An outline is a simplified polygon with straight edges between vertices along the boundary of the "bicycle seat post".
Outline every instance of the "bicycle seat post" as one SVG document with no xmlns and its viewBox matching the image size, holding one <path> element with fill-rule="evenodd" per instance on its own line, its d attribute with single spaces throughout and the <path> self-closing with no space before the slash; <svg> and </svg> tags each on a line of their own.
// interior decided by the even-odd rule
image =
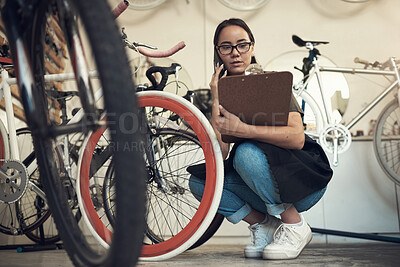
<svg viewBox="0 0 400 267">
<path fill-rule="evenodd" d="M 306 44 L 306 48 L 311 51 L 315 48 L 314 47 L 312 43 L 311 42 L 307 42 Z"/>
</svg>

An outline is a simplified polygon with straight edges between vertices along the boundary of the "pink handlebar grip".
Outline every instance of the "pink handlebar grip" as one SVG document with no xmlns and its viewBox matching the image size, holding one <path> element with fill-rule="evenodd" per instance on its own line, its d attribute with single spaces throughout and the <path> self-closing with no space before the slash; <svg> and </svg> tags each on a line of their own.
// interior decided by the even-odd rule
<svg viewBox="0 0 400 267">
<path fill-rule="evenodd" d="M 115 18 L 119 17 L 119 15 L 125 11 L 128 7 L 129 3 L 128 1 L 124 1 L 124 0 L 120 2 L 112 11 L 113 14 Z"/>
<path fill-rule="evenodd" d="M 138 47 L 138 51 L 142 54 L 149 57 L 157 58 L 161 58 L 168 57 L 174 54 L 185 47 L 187 45 L 182 41 L 170 49 L 165 51 L 153 51 L 142 47 Z"/>
</svg>

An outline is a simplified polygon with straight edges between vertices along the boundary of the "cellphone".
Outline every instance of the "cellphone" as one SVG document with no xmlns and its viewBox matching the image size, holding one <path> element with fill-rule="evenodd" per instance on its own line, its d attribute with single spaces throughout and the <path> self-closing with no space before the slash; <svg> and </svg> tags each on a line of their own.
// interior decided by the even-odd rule
<svg viewBox="0 0 400 267">
<path fill-rule="evenodd" d="M 219 79 L 221 79 L 224 74 L 226 70 L 224 66 L 219 75 Z"/>
<path fill-rule="evenodd" d="M 215 58 L 214 62 L 218 62 L 220 67 L 223 63 L 223 62 L 217 52 L 216 55 L 215 53 L 216 59 Z M 219 75 L 219 79 L 221 79 L 221 78 L 224 74 L 226 70 L 225 67 L 226 66 L 224 66 Z"/>
</svg>

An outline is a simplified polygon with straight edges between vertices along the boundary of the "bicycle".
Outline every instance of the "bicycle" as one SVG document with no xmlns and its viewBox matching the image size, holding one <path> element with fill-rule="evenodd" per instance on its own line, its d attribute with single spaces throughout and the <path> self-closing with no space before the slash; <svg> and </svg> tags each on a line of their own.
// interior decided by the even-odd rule
<svg viewBox="0 0 400 267">
<path fill-rule="evenodd" d="M 41 184 L 32 142 L 31 131 L 27 128 L 16 129 L 12 99 L 11 86 L 16 84 L 16 78 L 9 78 L 9 72 L 13 74 L 13 67 L 9 52 L 9 47 L 7 43 L 3 43 L 0 61 L 0 71 L 2 79 L 0 86 L 0 94 L 4 99 L 4 107 L 9 131 L 7 131 L 1 119 L 0 122 L 0 150 L 1 160 L 0 164 L 3 183 L 0 210 L 0 231 L 5 234 L 12 235 L 25 235 L 33 241 L 41 245 L 45 245 L 52 244 L 60 240 L 59 236 L 53 226 L 54 224 Z M 66 152 L 60 149 L 57 159 L 62 170 L 69 170 L 70 166 L 69 162 L 65 156 Z M 61 123 L 66 122 L 65 98 L 57 98 L 62 112 Z M 16 183 L 12 184 L 4 182 L 6 176 L 21 170 L 22 175 L 14 177 Z M 72 178 L 70 171 L 66 171 L 62 175 L 63 179 L 62 183 L 67 187 L 68 180 Z M 71 95 L 77 95 L 76 90 L 75 92 L 63 93 L 64 97 Z M 16 184 L 20 185 L 18 189 L 12 188 Z M 18 117 L 24 121 L 24 117 L 20 115 Z M 16 99 L 20 97 L 14 92 Z M 53 42 L 52 46 L 57 47 Z M 46 93 L 53 92 L 48 90 Z"/>
<path fill-rule="evenodd" d="M 149 69 L 147 74 L 152 83 L 151 90 L 147 90 L 149 86 L 139 85 L 137 94 L 139 105 L 143 111 L 145 119 L 141 128 L 146 138 L 141 148 L 146 162 L 147 174 L 147 206 L 145 238 L 140 259 L 152 261 L 168 259 L 192 247 L 206 231 L 217 210 L 222 191 L 223 170 L 222 157 L 216 137 L 209 122 L 200 110 L 184 98 L 168 92 L 161 91 L 166 83 L 168 75 L 172 75 L 176 69 L 174 65 L 170 67 L 154 67 Z M 82 213 L 88 227 L 98 242 L 107 248 L 114 224 L 113 191 L 113 161 L 109 154 L 110 148 L 107 131 L 97 131 L 92 134 L 83 145 L 84 149 L 80 158 L 77 194 Z M 188 183 L 189 174 L 186 169 L 190 165 L 205 162 L 207 175 L 206 191 L 200 204 L 192 195 Z M 103 209 L 97 209 L 90 192 L 91 180 L 100 179 L 98 183 L 103 184 Z M 161 85 L 152 77 L 155 72 L 161 73 Z M 168 56 L 172 53 L 161 53 L 157 55 Z M 147 56 L 154 56 L 154 53 L 148 53 Z"/>
<path fill-rule="evenodd" d="M 393 57 L 383 63 L 376 62 L 372 63 L 355 57 L 355 63 L 360 63 L 364 65 L 364 68 L 351 68 L 329 67 L 320 66 L 318 60 L 320 52 L 314 47 L 321 44 L 328 44 L 328 42 L 314 41 L 305 41 L 293 34 L 292 40 L 297 46 L 306 48 L 309 52 L 309 56 L 303 59 L 303 65 L 301 69 L 305 77 L 298 83 L 293 86 L 293 92 L 302 99 L 303 108 L 306 104 L 312 111 L 314 117 L 311 124 L 305 126 L 305 132 L 312 137 L 319 140 L 319 142 L 324 149 L 333 154 L 333 165 L 338 166 L 338 154 L 345 152 L 350 146 L 352 139 L 350 129 L 385 97 L 396 88 L 399 96 L 400 84 L 399 66 L 400 62 Z M 326 96 L 322 82 L 321 76 L 321 72 L 334 72 L 352 74 L 378 75 L 386 77 L 395 77 L 389 80 L 389 85 L 357 115 L 347 123 L 343 124 L 334 120 L 330 106 L 330 99 Z M 395 124 L 400 122 L 398 118 L 399 99 L 395 97 L 381 112 L 376 121 L 376 125 L 374 130 L 373 143 L 375 154 L 380 165 L 385 172 L 396 184 L 400 184 L 400 171 L 398 165 L 400 159 L 397 152 L 399 143 L 396 132 L 394 132 Z M 318 94 L 321 95 L 322 103 L 318 103 L 307 91 L 307 85 L 316 76 L 318 83 Z"/>
<path fill-rule="evenodd" d="M 44 192 L 41 189 L 33 147 L 24 137 L 24 146 L 25 154 L 19 163 L 22 170 L 24 165 L 29 169 L 29 179 L 25 175 L 23 181 L 26 186 L 26 180 L 29 184 L 28 188 L 19 193 L 21 200 L 9 202 L 2 210 L 11 212 L 1 212 L 3 218 L 8 217 L 5 219 L 0 219 L 0 231 L 12 235 L 21 235 L 25 234 L 31 240 L 42 245 L 52 244 L 60 240 L 59 236 L 53 224 L 53 220 L 50 214 Z M 76 182 L 75 173 L 72 169 L 76 169 L 79 157 L 79 152 L 83 140 L 81 136 L 76 136 L 70 140 L 69 136 L 65 135 L 58 143 L 57 148 L 58 159 L 61 171 L 62 182 L 71 197 L 75 195 Z M 78 95 L 78 91 L 57 91 L 53 83 L 54 88 L 45 91 L 48 98 L 49 105 L 58 106 L 60 113 L 60 124 L 65 125 L 71 122 L 76 122 L 80 115 L 75 111 L 71 112 L 74 114 L 72 118 L 68 117 L 66 101 Z M 6 113 L 8 118 L 8 125 L 11 130 L 10 134 L 11 140 L 15 140 L 15 130 L 13 111 L 10 107 L 11 103 L 11 95 L 9 92 L 5 97 L 7 105 Z M 102 205 L 102 185 L 97 183 L 95 178 L 91 187 L 92 199 L 97 209 Z M 175 74 L 177 83 L 177 73 L 181 68 L 179 64 L 173 64 L 171 67 L 162 69 L 154 67 L 149 70 L 148 77 L 155 78 L 151 75 L 160 71 L 169 75 Z M 67 73 L 65 74 L 49 74 L 45 75 L 45 80 L 55 82 L 64 82 L 74 79 L 71 75 Z M 131 43 L 128 40 L 123 27 L 122 32 L 122 39 L 127 47 L 134 50 L 141 50 L 141 47 L 155 48 L 145 44 Z M 3 69 L 3 83 L 0 85 L 0 89 L 5 88 L 9 91 L 11 85 L 17 83 L 15 78 L 9 79 L 7 70 Z M 151 53 L 152 57 L 164 57 L 163 53 L 171 53 L 184 47 L 184 43 L 182 42 L 175 46 L 171 51 Z M 78 222 L 81 216 L 77 201 L 70 197 L 70 207 L 76 211 L 75 216 Z M 46 32 L 46 43 L 58 50 L 63 50 L 57 44 L 52 41 L 50 36 Z M 17 130 L 17 136 L 22 135 L 31 134 L 28 128 Z M 11 59 L 4 57 L 4 63 L 12 64 Z M 163 88 L 166 84 L 166 79 L 157 86 Z M 103 96 L 96 94 L 96 102 Z M 8 140 L 7 135 L 0 135 L 6 141 Z M 3 149 L 7 148 L 7 156 L 9 145 L 2 146 Z M 95 78 L 95 72 L 89 74 Z M 117 16 L 116 12 L 117 8 L 112 12 Z M 19 223 L 19 229 L 14 224 Z M 6 160 L 11 157 L 5 156 Z M 142 53 L 146 55 L 145 49 Z M 5 131 L 5 126 L 1 128 Z M 15 145 L 15 141 L 10 143 Z M 30 145 L 30 149 L 26 148 Z"/>
<path fill-rule="evenodd" d="M 5 100 L 5 107 L 7 118 L 8 132 L 0 119 L 0 143 L 1 157 L 0 168 L 2 187 L 0 210 L 1 217 L 0 220 L 0 231 L 5 234 L 12 235 L 25 235 L 33 241 L 41 244 L 57 242 L 59 239 L 48 233 L 44 233 L 42 226 L 48 219 L 51 213 L 47 204 L 47 201 L 39 179 L 39 175 L 33 149 L 30 130 L 26 128 L 15 129 L 14 114 L 11 102 L 10 84 L 15 83 L 15 78 L 8 79 L 8 73 L 3 67 L 2 71 L 2 82 L 0 85 L 0 92 L 2 92 Z M 36 235 L 33 231 L 40 228 L 42 236 Z M 14 183 L 5 182 L 13 176 Z M 61 158 L 56 159 L 61 163 Z M 5 58 L 0 60 L 4 63 Z M 21 173 L 16 176 L 15 173 Z"/>
<path fill-rule="evenodd" d="M 99 250 L 99 247 L 90 243 L 83 234 L 70 208 L 71 197 L 61 184 L 60 169 L 57 158 L 57 139 L 62 139 L 64 135 L 78 132 L 86 135 L 92 130 L 96 130 L 105 126 L 109 127 L 114 144 L 128 144 L 142 140 L 139 132 L 126 134 L 124 130 L 133 127 L 133 120 L 123 120 L 124 129 L 115 125 L 124 114 L 137 114 L 135 97 L 132 93 L 133 85 L 125 52 L 109 7 L 106 2 L 93 0 L 85 1 L 51 0 L 47 1 L 24 1 L 0 1 L 1 13 L 5 26 L 7 38 L 10 44 L 19 89 L 28 125 L 32 133 L 35 153 L 46 198 L 67 252 L 72 262 L 76 265 L 94 266 L 115 265 L 129 266 L 135 263 L 140 252 L 143 229 L 145 207 L 144 202 L 144 167 L 142 155 L 137 151 L 114 151 L 114 157 L 117 193 L 116 202 L 118 213 L 116 219 L 112 245 L 109 250 Z M 61 34 L 68 47 L 68 54 L 74 74 L 76 83 L 70 83 L 66 85 L 75 88 L 79 93 L 83 116 L 76 122 L 65 125 L 56 125 L 44 91 L 47 85 L 44 79 L 46 73 L 44 69 L 45 57 L 44 37 L 46 29 L 53 19 L 58 22 L 60 31 L 53 34 Z M 93 88 L 100 88 L 105 97 L 102 103 L 94 103 Z M 107 122 L 101 121 L 98 110 L 103 110 L 108 114 Z M 97 70 L 100 79 L 94 80 L 89 75 L 89 70 Z M 120 99 L 128 102 L 124 105 L 120 105 Z M 132 170 L 132 162 L 136 168 Z M 133 189 L 134 195 L 130 195 Z M 122 66 L 122 71 L 118 69 Z"/>
</svg>

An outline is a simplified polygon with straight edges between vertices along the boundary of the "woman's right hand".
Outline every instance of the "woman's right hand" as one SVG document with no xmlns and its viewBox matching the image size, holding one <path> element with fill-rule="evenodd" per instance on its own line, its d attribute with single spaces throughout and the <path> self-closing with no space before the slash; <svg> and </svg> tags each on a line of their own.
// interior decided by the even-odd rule
<svg viewBox="0 0 400 267">
<path fill-rule="evenodd" d="M 223 64 L 221 65 L 217 64 L 216 68 L 215 66 L 215 71 L 213 75 L 212 76 L 209 86 L 210 86 L 212 95 L 213 97 L 213 101 L 218 100 L 218 83 L 221 71 L 222 71 L 224 66 Z M 226 70 L 222 77 L 226 77 L 227 73 L 227 71 Z M 219 103 L 216 103 L 218 108 L 219 104 Z"/>
<path fill-rule="evenodd" d="M 220 132 L 217 130 L 215 122 L 220 115 L 219 109 L 218 88 L 218 83 L 220 74 L 223 69 L 223 65 L 219 66 L 219 64 L 218 64 L 213 75 L 209 85 L 210 85 L 212 96 L 213 97 L 212 112 L 211 124 L 217 136 L 218 141 L 220 145 L 222 153 L 224 159 L 226 158 L 229 152 L 229 144 L 222 141 Z M 227 74 L 226 70 L 222 77 L 226 77 L 228 75 Z"/>
</svg>

